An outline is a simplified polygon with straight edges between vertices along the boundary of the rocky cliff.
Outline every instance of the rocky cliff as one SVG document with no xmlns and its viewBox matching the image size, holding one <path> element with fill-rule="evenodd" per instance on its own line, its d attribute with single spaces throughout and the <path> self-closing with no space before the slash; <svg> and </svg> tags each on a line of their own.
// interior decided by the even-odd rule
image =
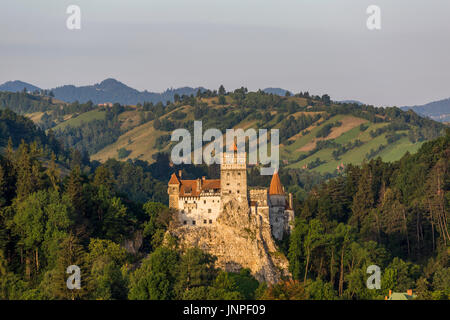
<svg viewBox="0 0 450 320">
<path fill-rule="evenodd" d="M 265 281 L 269 283 L 276 283 L 283 277 L 290 277 L 288 270 L 288 262 L 285 256 L 279 251 L 272 237 L 267 207 L 259 209 L 255 212 L 251 212 L 246 202 L 240 203 L 234 199 L 224 204 L 215 225 L 209 226 L 187 226 L 175 225 L 170 228 L 169 233 L 177 239 L 178 248 L 182 250 L 192 247 L 197 247 L 217 257 L 216 266 L 227 271 L 237 271 L 242 268 L 249 268 L 254 276 L 260 281 Z"/>
</svg>

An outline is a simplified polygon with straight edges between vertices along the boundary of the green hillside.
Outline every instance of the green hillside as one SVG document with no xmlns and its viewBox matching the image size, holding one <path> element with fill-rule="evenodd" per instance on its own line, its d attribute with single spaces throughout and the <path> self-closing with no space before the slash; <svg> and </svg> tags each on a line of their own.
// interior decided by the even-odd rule
<svg viewBox="0 0 450 320">
<path fill-rule="evenodd" d="M 344 110 L 340 113 L 339 107 L 325 106 L 318 100 L 309 101 L 316 105 L 309 108 L 301 97 L 280 98 L 286 104 L 295 104 L 295 109 L 283 111 L 283 107 L 267 111 L 261 108 L 242 108 L 233 104 L 233 98 L 228 96 L 227 105 L 223 106 L 210 99 L 196 99 L 196 104 L 203 104 L 207 111 L 204 115 L 200 112 L 201 108 L 194 103 L 173 105 L 171 111 L 159 117 L 159 121 L 167 121 L 169 129 L 176 128 L 187 128 L 192 131 L 192 119 L 203 120 L 203 130 L 216 127 L 225 132 L 224 124 L 228 123 L 228 128 L 241 128 L 245 130 L 249 128 L 278 128 L 282 135 L 280 152 L 283 165 L 289 168 L 301 168 L 322 173 L 334 172 L 338 165 L 359 164 L 366 160 L 379 156 L 386 161 L 394 161 L 399 159 L 407 152 L 414 153 L 428 137 L 415 138 L 425 127 L 435 131 L 436 136 L 443 127 L 424 119 L 418 118 L 410 123 L 399 124 L 398 129 L 390 127 L 383 132 L 375 134 L 377 129 L 382 130 L 391 123 L 404 123 L 398 119 L 389 119 L 385 120 L 377 116 L 370 120 L 369 115 L 360 115 L 353 111 Z M 171 130 L 155 129 L 154 120 L 136 127 L 120 136 L 114 143 L 100 150 L 92 155 L 93 160 L 105 161 L 109 158 L 118 158 L 117 150 L 124 148 L 130 151 L 126 159 L 138 159 L 153 162 L 155 153 L 160 152 L 168 152 L 170 145 L 168 140 Z M 290 117 L 300 122 L 303 116 L 307 118 L 312 118 L 311 123 L 302 127 L 296 127 L 292 133 L 288 132 L 288 121 Z M 182 120 L 175 119 L 170 115 L 178 112 L 185 113 Z M 333 125 L 328 133 L 321 137 L 317 137 L 318 133 Z M 317 166 L 312 163 L 319 159 Z M 158 144 L 158 139 L 165 142 Z"/>
<path fill-rule="evenodd" d="M 53 128 L 53 130 L 61 130 L 67 127 L 67 126 L 74 127 L 80 127 L 83 123 L 88 123 L 94 120 L 105 120 L 106 115 L 106 111 L 98 110 L 93 110 L 80 114 L 79 116 L 73 117 L 72 117 L 66 121 L 62 122 Z"/>
<path fill-rule="evenodd" d="M 20 111 L 29 111 L 28 116 L 45 129 L 52 129 L 58 138 L 64 142 L 65 147 L 72 147 L 88 152 L 93 160 L 104 162 L 112 158 L 123 160 L 136 159 L 153 162 L 157 153 L 171 151 L 170 133 L 177 128 L 185 128 L 193 132 L 193 120 L 201 120 L 203 124 L 203 132 L 210 128 L 216 128 L 224 132 L 229 128 L 280 129 L 280 153 L 283 167 L 298 168 L 321 173 L 331 173 L 351 163 L 355 165 L 379 156 L 386 161 L 394 161 L 400 159 L 406 152 L 415 153 L 423 142 L 441 136 L 445 125 L 420 117 L 412 111 L 403 111 L 397 108 L 376 108 L 371 106 L 332 102 L 327 95 L 320 97 L 302 93 L 293 96 L 283 97 L 262 92 L 248 92 L 244 87 L 232 92 L 219 95 L 215 92 L 208 91 L 196 96 L 181 96 L 172 103 L 147 103 L 130 106 L 99 107 L 90 103 L 82 104 L 50 105 L 48 98 L 14 95 L 14 99 L 2 97 L 4 101 L 33 99 L 33 105 L 40 105 L 27 110 L 22 102 Z"/>
</svg>

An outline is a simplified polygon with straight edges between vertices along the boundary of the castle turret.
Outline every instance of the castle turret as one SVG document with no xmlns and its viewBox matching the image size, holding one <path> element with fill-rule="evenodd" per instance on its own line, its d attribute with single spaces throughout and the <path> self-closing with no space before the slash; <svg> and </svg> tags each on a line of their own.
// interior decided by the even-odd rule
<svg viewBox="0 0 450 320">
<path fill-rule="evenodd" d="M 280 178 L 278 172 L 275 172 L 272 178 L 269 190 L 269 194 L 270 204 L 269 213 L 270 221 L 272 229 L 272 233 L 275 238 L 279 240 L 283 238 L 284 233 L 291 231 L 291 223 L 294 218 L 294 214 L 292 209 L 293 203 L 292 195 L 290 193 L 287 198 L 284 188 L 281 183 Z"/>
<path fill-rule="evenodd" d="M 270 182 L 269 192 L 270 202 L 272 207 L 285 207 L 286 205 L 286 198 L 285 194 L 284 189 L 281 183 L 278 172 L 276 171 L 272 177 L 271 184 Z"/>
<path fill-rule="evenodd" d="M 169 208 L 179 209 L 179 202 L 180 182 L 175 173 L 173 173 L 170 180 L 169 181 L 168 185 L 169 203 Z"/>
<path fill-rule="evenodd" d="M 272 195 L 284 195 L 284 191 L 282 186 L 277 170 L 272 177 L 271 184 L 270 182 L 269 194 Z"/>
</svg>

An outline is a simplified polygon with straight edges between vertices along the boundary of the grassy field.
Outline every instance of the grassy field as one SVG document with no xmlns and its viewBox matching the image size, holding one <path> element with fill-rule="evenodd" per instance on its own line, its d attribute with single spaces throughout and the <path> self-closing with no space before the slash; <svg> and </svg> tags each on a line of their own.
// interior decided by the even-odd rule
<svg viewBox="0 0 450 320">
<path fill-rule="evenodd" d="M 106 116 L 106 112 L 104 111 L 97 110 L 93 110 L 88 112 L 87 112 L 80 115 L 74 118 L 73 117 L 68 120 L 61 123 L 56 126 L 55 126 L 53 130 L 63 129 L 67 127 L 68 126 L 73 127 L 77 127 L 81 126 L 82 123 L 87 123 L 91 121 L 98 120 L 104 120 Z"/>
<path fill-rule="evenodd" d="M 369 131 L 385 126 L 387 123 L 371 123 L 367 121 L 356 121 L 353 119 L 354 126 L 347 126 L 347 130 L 342 130 L 343 125 L 338 135 L 332 133 L 324 139 L 329 139 L 334 136 L 334 141 L 343 145 L 358 139 L 364 143 L 362 145 L 347 152 L 340 156 L 339 160 L 334 159 L 332 155 L 334 148 L 329 148 L 323 149 L 298 162 L 291 163 L 288 167 L 293 168 L 301 168 L 318 158 L 325 163 L 311 170 L 323 173 L 334 171 L 338 165 L 351 163 L 356 164 L 363 162 L 367 155 L 372 149 L 375 150 L 382 144 L 387 145 L 385 134 L 372 138 Z M 384 149 L 379 155 L 388 159 L 394 159 L 389 161 L 397 160 L 407 151 L 414 152 L 420 147 L 416 144 L 412 144 L 405 138 L 398 141 L 388 148 Z M 312 130 L 310 134 L 300 138 L 295 144 L 306 146 L 313 143 L 318 140 L 315 136 L 316 132 L 328 123 L 332 123 L 337 121 L 350 122 L 346 117 L 341 115 L 332 118 Z M 360 126 L 361 122 L 369 126 L 365 131 L 361 131 Z M 313 148 L 303 148 L 304 151 L 299 154 L 305 154 Z M 298 153 L 292 152 L 290 155 L 298 157 Z M 293 143 L 288 149 L 294 145 Z M 299 149 L 302 150 L 301 146 Z"/>
<path fill-rule="evenodd" d="M 137 127 L 119 137 L 117 141 L 101 150 L 97 153 L 91 156 L 91 160 L 97 160 L 103 162 L 111 158 L 118 158 L 117 149 L 123 148 L 132 151 L 128 157 L 122 160 L 137 158 L 141 160 L 146 160 L 153 163 L 152 155 L 157 151 L 154 147 L 156 139 L 163 133 L 154 129 L 153 126 L 153 120 L 147 123 Z"/>
<path fill-rule="evenodd" d="M 385 162 L 398 161 L 406 152 L 416 153 L 423 143 L 424 142 L 415 143 L 411 143 L 407 137 L 403 137 L 403 138 L 390 145 L 379 154 Z"/>
<path fill-rule="evenodd" d="M 91 160 L 97 160 L 103 162 L 111 158 L 118 158 L 117 150 L 124 148 L 131 151 L 127 158 L 122 160 L 131 159 L 137 159 L 152 162 L 154 161 L 152 157 L 155 153 L 166 150 L 157 150 L 155 147 L 155 143 L 158 137 L 171 133 L 158 130 L 156 130 L 153 126 L 154 121 L 150 121 L 134 128 L 119 137 L 117 141 L 101 150 L 95 154 L 91 156 Z M 170 116 L 174 111 L 173 111 L 160 118 L 163 119 Z M 192 108 L 185 107 L 182 109 L 178 109 L 187 112 Z M 193 119 L 193 115 L 188 113 L 187 117 L 184 119 Z"/>
<path fill-rule="evenodd" d="M 29 118 L 35 123 L 41 122 L 40 121 L 41 119 L 44 114 L 44 112 L 36 112 L 32 113 L 28 113 L 23 115 Z"/>
</svg>

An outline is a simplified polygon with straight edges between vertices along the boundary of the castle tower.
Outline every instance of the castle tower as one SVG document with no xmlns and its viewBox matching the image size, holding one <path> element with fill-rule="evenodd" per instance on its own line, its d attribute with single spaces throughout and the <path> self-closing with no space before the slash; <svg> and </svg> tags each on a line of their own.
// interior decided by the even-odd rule
<svg viewBox="0 0 450 320">
<path fill-rule="evenodd" d="M 269 189 L 269 195 L 272 208 L 273 207 L 285 207 L 286 205 L 286 199 L 284 189 L 281 183 L 278 172 L 276 171 L 272 177 L 272 178 Z"/>
<path fill-rule="evenodd" d="M 235 199 L 241 202 L 244 201 L 248 201 L 247 192 L 246 152 L 239 153 L 236 144 L 234 143 L 231 151 L 225 151 L 220 171 L 221 175 L 221 194 L 222 202 L 228 202 L 228 200 Z"/>
<path fill-rule="evenodd" d="M 175 173 L 173 173 L 170 180 L 169 181 L 168 185 L 169 203 L 169 208 L 179 209 L 179 200 L 180 182 L 177 177 Z"/>
<path fill-rule="evenodd" d="M 275 172 L 272 178 L 271 183 L 269 189 L 269 198 L 270 202 L 269 213 L 269 218 L 272 230 L 272 233 L 275 238 L 279 240 L 283 239 L 284 234 L 292 232 L 292 223 L 294 220 L 294 212 L 292 209 L 293 204 L 292 201 L 292 194 L 289 194 L 287 198 L 284 188 L 281 183 L 280 178 L 277 171 Z"/>
</svg>

